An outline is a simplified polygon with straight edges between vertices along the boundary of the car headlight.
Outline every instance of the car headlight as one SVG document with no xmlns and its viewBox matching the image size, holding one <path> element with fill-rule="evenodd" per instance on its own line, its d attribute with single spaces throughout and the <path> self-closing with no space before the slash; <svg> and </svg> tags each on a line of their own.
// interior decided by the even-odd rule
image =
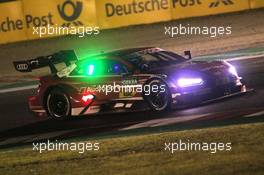
<svg viewBox="0 0 264 175">
<path fill-rule="evenodd" d="M 230 74 L 234 75 L 234 76 L 238 77 L 238 74 L 236 69 L 233 65 L 226 61 L 223 61 L 225 65 L 226 65 L 230 68 L 228 70 Z"/>
<path fill-rule="evenodd" d="M 238 77 L 238 74 L 236 68 L 232 65 L 230 63 L 229 67 L 230 65 L 229 70 L 229 72 L 233 75 L 237 77 Z"/>
<path fill-rule="evenodd" d="M 203 80 L 200 78 L 182 78 L 178 79 L 178 83 L 177 81 L 179 87 L 187 87 L 201 85 L 203 84 Z"/>
</svg>

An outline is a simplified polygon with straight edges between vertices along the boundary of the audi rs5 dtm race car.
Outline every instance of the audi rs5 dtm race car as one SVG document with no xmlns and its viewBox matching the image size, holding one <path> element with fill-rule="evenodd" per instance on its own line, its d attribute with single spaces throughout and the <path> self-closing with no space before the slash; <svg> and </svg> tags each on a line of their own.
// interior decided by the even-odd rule
<svg viewBox="0 0 264 175">
<path fill-rule="evenodd" d="M 24 61 L 15 61 L 14 65 L 17 71 L 24 72 L 31 72 L 32 70 L 48 66 L 51 71 L 51 75 L 40 77 L 37 95 L 29 98 L 29 104 L 30 110 L 39 116 L 44 116 L 48 115 L 54 119 L 66 119 L 72 116 L 76 116 L 108 112 L 123 111 L 132 111 L 137 110 L 143 106 L 154 111 L 163 111 L 176 106 L 203 102 L 234 95 L 246 92 L 246 87 L 242 82 L 234 66 L 227 62 L 223 61 L 213 61 L 209 62 L 201 61 L 193 61 L 191 55 L 190 51 L 185 51 L 185 56 L 181 56 L 175 53 L 157 48 L 147 47 L 149 48 L 138 48 L 124 49 L 100 54 L 79 60 L 73 50 L 62 51 L 48 56 L 42 56 L 37 58 Z M 65 68 L 58 71 L 57 64 L 66 64 Z"/>
</svg>

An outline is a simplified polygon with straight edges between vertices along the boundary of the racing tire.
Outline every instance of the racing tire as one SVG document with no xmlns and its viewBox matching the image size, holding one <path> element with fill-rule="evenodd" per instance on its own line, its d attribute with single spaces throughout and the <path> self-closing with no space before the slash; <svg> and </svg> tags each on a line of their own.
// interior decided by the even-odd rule
<svg viewBox="0 0 264 175">
<path fill-rule="evenodd" d="M 151 110 L 156 111 L 166 111 L 170 109 L 171 107 L 172 98 L 171 97 L 171 93 L 169 88 L 167 84 L 164 80 L 157 78 L 153 78 L 146 82 L 146 83 L 143 88 L 143 97 L 144 99 L 147 103 Z M 145 86 L 148 86 L 147 90 L 148 89 L 150 89 L 150 91 L 147 92 Z M 156 88 L 158 85 L 159 88 Z M 151 89 L 152 86 L 154 89 Z M 153 86 L 156 85 L 155 88 Z M 156 89 L 155 93 L 154 90 L 155 89 Z M 156 90 L 158 89 L 158 91 L 156 91 Z"/>
<path fill-rule="evenodd" d="M 48 94 L 46 100 L 46 109 L 48 114 L 52 119 L 59 120 L 65 120 L 70 118 L 71 110 L 70 98 L 69 97 L 62 89 L 56 88 L 54 89 L 52 89 Z"/>
</svg>

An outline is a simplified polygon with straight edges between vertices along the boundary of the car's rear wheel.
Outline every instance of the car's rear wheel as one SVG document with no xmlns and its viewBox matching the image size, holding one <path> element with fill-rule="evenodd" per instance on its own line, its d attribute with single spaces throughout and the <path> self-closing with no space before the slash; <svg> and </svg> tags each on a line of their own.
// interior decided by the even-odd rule
<svg viewBox="0 0 264 175">
<path fill-rule="evenodd" d="M 52 90 L 48 93 L 46 103 L 47 111 L 50 117 L 57 120 L 64 120 L 69 118 L 71 113 L 71 108 L 70 101 L 68 95 L 61 89 L 57 88 Z"/>
<path fill-rule="evenodd" d="M 154 111 L 164 111 L 170 109 L 171 105 L 171 94 L 168 86 L 162 79 L 156 78 L 148 81 L 144 86 L 146 86 L 149 88 L 144 88 L 143 96 L 145 100 L 148 104 L 150 108 Z M 146 91 L 146 89 L 149 89 L 149 91 Z"/>
</svg>

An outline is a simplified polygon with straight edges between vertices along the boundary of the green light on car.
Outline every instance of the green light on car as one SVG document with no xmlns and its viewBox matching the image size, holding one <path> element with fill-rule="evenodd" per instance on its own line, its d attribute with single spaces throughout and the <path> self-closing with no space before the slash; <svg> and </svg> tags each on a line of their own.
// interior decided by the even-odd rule
<svg viewBox="0 0 264 175">
<path fill-rule="evenodd" d="M 93 65 L 89 65 L 87 71 L 88 76 L 89 75 L 93 75 L 94 74 L 94 70 L 95 66 Z"/>
<path fill-rule="evenodd" d="M 88 60 L 84 62 L 79 62 L 78 66 L 79 70 L 78 68 L 78 73 L 79 75 L 88 76 L 90 77 L 102 75 L 104 73 L 105 65 L 104 66 L 103 61 L 99 60 Z"/>
</svg>

